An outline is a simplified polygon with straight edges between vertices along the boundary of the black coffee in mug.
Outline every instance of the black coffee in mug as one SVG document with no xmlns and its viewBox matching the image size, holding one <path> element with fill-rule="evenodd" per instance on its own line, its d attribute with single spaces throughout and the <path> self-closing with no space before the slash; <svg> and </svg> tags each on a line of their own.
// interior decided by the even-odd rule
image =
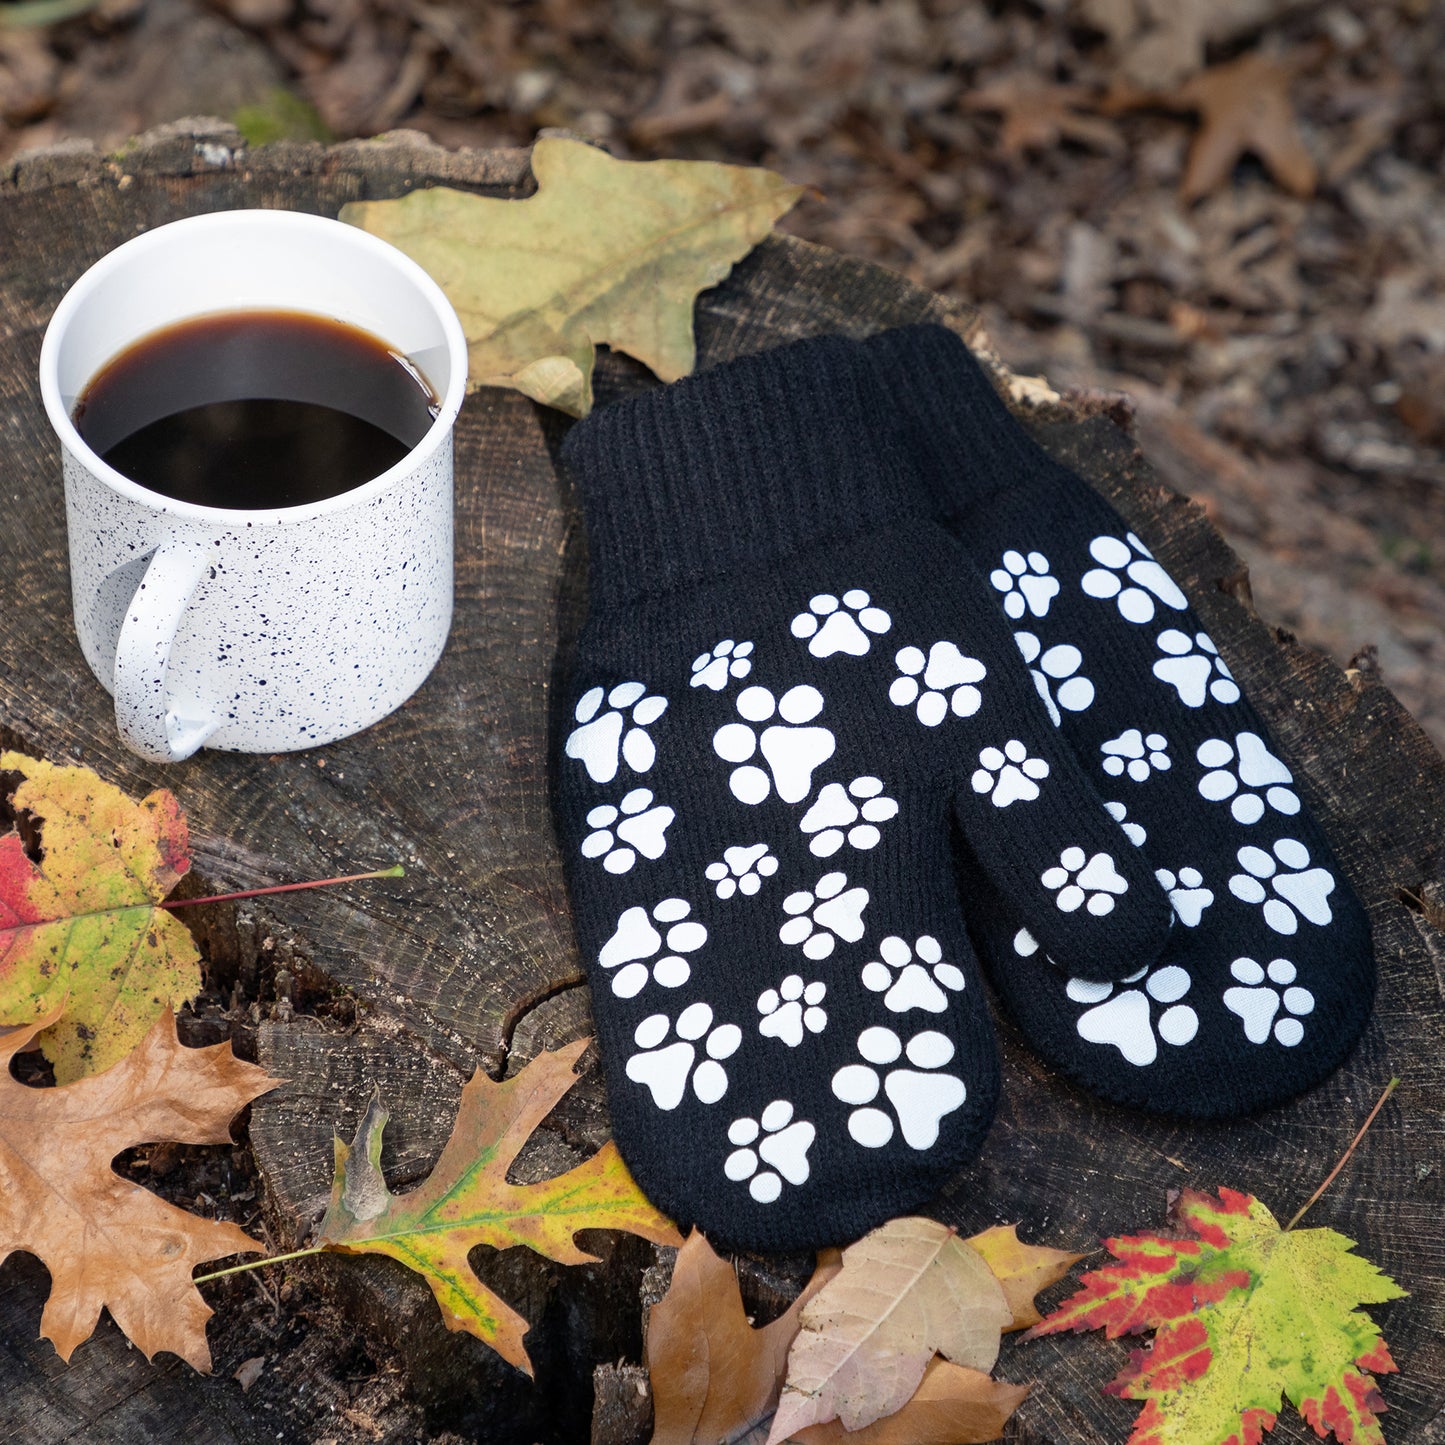
<svg viewBox="0 0 1445 1445">
<path fill-rule="evenodd" d="M 396 464 L 422 439 L 437 414 L 437 398 L 412 363 L 365 330 L 320 316 L 292 311 L 258 310 L 206 315 L 160 329 L 113 358 L 89 381 L 72 416 L 82 439 L 110 466 L 144 487 L 183 501 L 220 508 L 267 509 L 314 503 L 358 487 Z"/>
</svg>

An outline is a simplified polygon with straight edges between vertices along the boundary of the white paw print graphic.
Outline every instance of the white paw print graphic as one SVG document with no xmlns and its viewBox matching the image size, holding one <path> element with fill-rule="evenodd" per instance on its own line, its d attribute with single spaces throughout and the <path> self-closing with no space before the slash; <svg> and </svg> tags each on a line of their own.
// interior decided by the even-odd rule
<svg viewBox="0 0 1445 1445">
<path fill-rule="evenodd" d="M 1231 704 L 1240 698 L 1240 690 L 1209 636 L 1201 630 L 1192 637 L 1177 629 L 1168 629 L 1158 635 L 1157 644 L 1165 656 L 1153 665 L 1154 675 L 1175 688 L 1182 702 L 1191 709 L 1202 706 L 1207 696 L 1222 704 Z"/>
<path fill-rule="evenodd" d="M 838 938 L 850 943 L 860 941 L 865 931 L 861 916 L 870 899 L 867 889 L 860 886 L 849 889 L 845 872 L 837 871 L 826 874 L 818 880 L 812 891 L 802 890 L 789 895 L 783 902 L 783 908 L 790 916 L 779 931 L 779 939 L 787 946 L 801 945 L 804 955 L 816 961 L 831 956 Z"/>
<path fill-rule="evenodd" d="M 1058 908 L 1065 913 L 1075 912 L 1082 906 L 1093 916 L 1102 917 L 1111 912 L 1115 905 L 1115 897 L 1127 891 L 1128 883 L 1117 871 L 1110 855 L 1100 852 L 1088 858 L 1082 848 L 1074 846 L 1062 850 L 1059 865 L 1045 871 L 1041 876 L 1043 887 L 1057 894 L 1055 901 Z"/>
<path fill-rule="evenodd" d="M 1315 1005 L 1313 994 L 1306 988 L 1295 985 L 1296 967 L 1288 960 L 1279 957 L 1263 968 L 1254 959 L 1238 958 L 1231 964 L 1231 973 L 1238 984 L 1224 991 L 1224 1005 L 1242 1020 L 1246 1038 L 1253 1044 L 1264 1044 L 1271 1035 L 1284 1047 L 1294 1047 L 1302 1041 L 1305 1028 L 1299 1019 L 1311 1013 Z M 1286 1015 L 1275 1022 L 1282 1005 Z"/>
<path fill-rule="evenodd" d="M 1105 755 L 1102 766 L 1105 773 L 1114 777 L 1126 775 L 1135 782 L 1144 782 L 1156 771 L 1167 771 L 1172 766 L 1167 751 L 1167 739 L 1160 733 L 1144 735 L 1136 728 L 1131 728 L 1101 745 L 1100 751 Z"/>
<path fill-rule="evenodd" d="M 1253 732 L 1243 731 L 1236 734 L 1235 743 L 1217 738 L 1206 740 L 1197 750 L 1197 761 L 1209 770 L 1198 784 L 1200 794 L 1209 801 L 1231 800 L 1231 813 L 1237 822 L 1248 825 L 1259 821 L 1268 806 L 1279 813 L 1292 816 L 1298 813 L 1301 805 L 1298 796 L 1286 785 L 1293 782 L 1292 774 L 1282 761 L 1269 752 L 1262 738 Z"/>
<path fill-rule="evenodd" d="M 1060 584 L 1050 573 L 1048 558 L 1043 553 L 1032 551 L 1025 556 L 1015 549 L 1004 552 L 1000 566 L 990 574 L 991 585 L 1003 595 L 1003 609 L 1010 619 L 1017 620 L 1023 617 L 1026 611 L 1037 617 L 1045 616 L 1053 599 L 1060 591 Z"/>
<path fill-rule="evenodd" d="M 747 722 L 726 724 L 717 730 L 713 740 L 714 752 L 727 762 L 739 764 L 730 775 L 730 789 L 739 801 L 752 806 L 763 802 L 774 788 L 785 803 L 796 803 L 806 798 L 811 790 L 813 771 L 834 754 L 834 734 L 826 727 L 808 726 L 824 708 L 823 694 L 808 684 L 792 687 L 776 701 L 772 692 L 761 686 L 746 687 L 735 699 L 736 712 Z M 752 724 L 768 723 L 775 715 L 783 720 L 758 731 Z M 759 751 L 767 769 L 749 762 Z"/>
<path fill-rule="evenodd" d="M 899 811 L 898 802 L 882 794 L 883 784 L 877 777 L 863 776 L 854 779 L 845 789 L 840 783 L 831 783 L 825 786 L 800 822 L 801 832 L 814 835 L 809 842 L 810 853 L 818 857 L 830 857 L 847 841 L 854 849 L 867 850 L 876 847 L 882 836 L 876 824 L 891 820 Z"/>
<path fill-rule="evenodd" d="M 688 918 L 691 904 L 680 898 L 668 898 L 657 904 L 650 914 L 643 906 L 628 907 L 619 917 L 616 930 L 599 952 L 599 963 L 605 970 L 620 969 L 610 980 L 613 994 L 622 998 L 632 998 L 645 987 L 650 976 L 662 988 L 676 988 L 687 982 L 692 969 L 683 955 L 697 951 L 708 938 L 706 926 Z M 654 925 L 654 921 L 666 929 L 665 938 Z"/>
<path fill-rule="evenodd" d="M 1137 822 L 1127 821 L 1127 806 L 1121 802 L 1111 801 L 1104 804 L 1105 808 L 1120 826 L 1122 830 L 1136 847 L 1142 847 L 1147 839 L 1147 832 L 1143 825 Z"/>
<path fill-rule="evenodd" d="M 792 1048 L 800 1046 L 806 1033 L 820 1034 L 827 1026 L 827 1013 L 821 1006 L 827 990 L 824 982 L 816 980 L 805 983 L 801 975 L 789 974 L 776 990 L 771 988 L 760 995 L 757 1005 L 761 1018 L 758 1031 L 764 1036 L 777 1038 Z"/>
<path fill-rule="evenodd" d="M 1286 837 L 1275 843 L 1272 854 L 1259 847 L 1247 846 L 1237 850 L 1238 863 L 1245 871 L 1229 878 L 1229 890 L 1235 897 L 1248 904 L 1263 904 L 1264 919 L 1271 929 L 1281 934 L 1292 935 L 1297 931 L 1299 915 L 1319 927 L 1330 923 L 1333 915 L 1327 899 L 1336 885 L 1332 874 L 1322 867 L 1310 868 L 1310 856 L 1305 844 Z M 1278 897 L 1269 897 L 1271 889 Z"/>
<path fill-rule="evenodd" d="M 722 861 L 709 864 L 705 876 L 714 883 L 717 897 L 725 901 L 740 892 L 748 896 L 757 895 L 763 879 L 777 873 L 779 863 L 765 842 L 749 846 L 736 845 L 725 849 Z"/>
<path fill-rule="evenodd" d="M 1156 878 L 1169 897 L 1175 914 L 1184 926 L 1192 928 L 1199 925 L 1205 909 L 1213 903 L 1215 896 L 1212 890 L 1205 887 L 1202 873 L 1193 867 L 1181 867 L 1177 873 L 1163 868 L 1154 870 Z"/>
<path fill-rule="evenodd" d="M 968 717 L 977 712 L 983 697 L 976 684 L 986 676 L 986 668 L 979 660 L 964 655 L 950 640 L 933 643 L 926 656 L 918 647 L 905 647 L 896 654 L 895 662 L 901 674 L 890 686 L 889 699 L 899 707 L 915 706 L 919 721 L 930 728 L 939 725 L 951 710 L 957 717 Z"/>
<path fill-rule="evenodd" d="M 1086 573 L 1081 580 L 1082 590 L 1092 598 L 1116 599 L 1120 614 L 1130 623 L 1147 623 L 1155 617 L 1156 600 L 1175 611 L 1186 609 L 1187 599 L 1137 536 L 1130 531 L 1125 542 L 1110 536 L 1098 536 L 1089 546 L 1090 555 L 1100 566 Z"/>
<path fill-rule="evenodd" d="M 972 776 L 971 782 L 974 792 L 989 795 L 995 807 L 1004 808 L 1017 801 L 1032 801 L 1039 797 L 1038 781 L 1049 777 L 1049 764 L 1040 758 L 1030 756 L 1024 743 L 1015 739 L 1006 743 L 1003 748 L 987 747 L 979 752 L 979 766 Z"/>
<path fill-rule="evenodd" d="M 682 1101 L 690 1078 L 694 1094 L 702 1104 L 713 1104 L 725 1095 L 729 1080 L 721 1062 L 734 1054 L 742 1042 L 742 1030 L 733 1024 L 714 1025 L 713 1011 L 707 1003 L 695 1002 L 683 1010 L 673 1025 L 667 1014 L 658 1013 L 645 1018 L 634 1031 L 634 1042 L 639 1051 L 628 1059 L 625 1071 L 629 1079 L 648 1088 L 657 1107 L 663 1110 L 675 1109 Z M 694 1067 L 700 1042 L 707 1057 Z M 676 1035 L 675 1042 L 664 1044 L 670 1032 Z"/>
<path fill-rule="evenodd" d="M 668 706 L 666 698 L 648 694 L 644 683 L 630 681 L 614 686 L 609 693 L 601 687 L 590 688 L 578 702 L 573 716 L 579 725 L 569 734 L 565 746 L 566 756 L 582 761 L 593 783 L 609 783 L 617 776 L 620 758 L 636 773 L 648 772 L 655 759 L 655 746 L 645 729 L 659 719 Z"/>
<path fill-rule="evenodd" d="M 812 1122 L 793 1119 L 794 1107 L 788 1100 L 774 1100 L 764 1108 L 759 1119 L 744 1117 L 734 1120 L 728 1131 L 729 1142 L 737 1146 L 724 1163 L 726 1178 L 735 1182 L 748 1181 L 750 1196 L 761 1205 L 773 1202 L 781 1195 L 783 1180 L 795 1186 L 805 1183 L 810 1173 L 807 1154 L 817 1134 Z"/>
<path fill-rule="evenodd" d="M 1094 685 L 1088 678 L 1076 675 L 1083 659 L 1079 649 L 1069 644 L 1059 644 L 1044 650 L 1038 636 L 1028 631 L 1017 631 L 1013 635 L 1053 723 L 1058 727 L 1061 721 L 1061 710 L 1076 712 L 1085 710 L 1094 702 L 1095 692 Z"/>
<path fill-rule="evenodd" d="M 808 641 L 808 650 L 813 657 L 823 659 L 840 652 L 852 656 L 864 656 L 871 648 L 870 634 L 883 635 L 891 626 L 891 618 L 886 612 L 870 604 L 869 593 L 860 589 L 853 589 L 844 593 L 841 600 L 832 594 L 822 593 L 811 598 L 807 610 L 796 615 L 791 622 L 792 635 Z"/>
<path fill-rule="evenodd" d="M 905 1048 L 897 1032 L 882 1026 L 865 1029 L 858 1038 L 858 1052 L 867 1063 L 845 1065 L 834 1074 L 831 1087 L 836 1098 L 854 1107 L 847 1122 L 850 1135 L 862 1147 L 879 1148 L 888 1144 L 894 1135 L 894 1121 L 885 1110 L 872 1106 L 880 1090 L 879 1070 L 896 1063 L 903 1054 L 912 1068 L 891 1068 L 882 1078 L 881 1087 L 896 1116 L 905 1144 L 916 1150 L 928 1150 L 937 1140 L 941 1120 L 964 1103 L 967 1090 L 961 1077 L 940 1071 L 954 1058 L 955 1046 L 944 1034 L 929 1029 L 912 1036 Z"/>
<path fill-rule="evenodd" d="M 1189 973 L 1177 965 L 1167 965 L 1151 973 L 1145 968 L 1123 980 L 1121 986 L 1144 980 L 1143 989 L 1129 988 L 1115 994 L 1115 984 L 1072 978 L 1066 984 L 1066 996 L 1075 1003 L 1093 1005 L 1076 1020 L 1077 1033 L 1087 1042 L 1116 1047 L 1128 1063 L 1141 1067 L 1152 1064 L 1158 1056 L 1157 1039 L 1176 1047 L 1190 1043 L 1198 1031 L 1198 1016 L 1191 1006 L 1179 1002 L 1192 986 Z M 1156 1022 L 1152 1017 L 1154 1004 L 1166 1006 Z"/>
<path fill-rule="evenodd" d="M 638 852 L 652 861 L 665 852 L 665 831 L 675 819 L 675 810 L 666 806 L 653 806 L 654 793 L 644 787 L 628 791 L 617 806 L 606 804 L 593 808 L 587 815 L 587 823 L 593 830 L 583 841 L 580 851 L 588 859 L 601 857 L 604 870 L 614 874 L 626 873 L 634 866 Z"/>
<path fill-rule="evenodd" d="M 903 1013 L 916 1008 L 932 1013 L 943 1013 L 949 1004 L 945 990 L 957 992 L 965 988 L 965 976 L 957 966 L 942 961 L 942 950 L 936 939 L 928 934 L 918 937 L 911 949 L 901 937 L 891 935 L 884 938 L 879 946 L 880 959 L 868 962 L 861 972 L 861 981 L 870 991 L 883 994 L 883 1002 L 891 1012 Z"/>
<path fill-rule="evenodd" d="M 755 645 L 750 641 L 738 643 L 733 639 L 723 639 L 710 650 L 699 655 L 692 663 L 690 683 L 691 687 L 706 687 L 714 691 L 722 691 L 730 680 L 746 677 L 752 670 L 751 654 Z"/>
</svg>

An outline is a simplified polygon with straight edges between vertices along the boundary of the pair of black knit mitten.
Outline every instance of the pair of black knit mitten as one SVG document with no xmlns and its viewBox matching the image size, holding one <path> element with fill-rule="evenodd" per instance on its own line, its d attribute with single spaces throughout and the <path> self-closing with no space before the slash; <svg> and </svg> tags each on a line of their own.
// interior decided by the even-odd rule
<svg viewBox="0 0 1445 1445">
<path fill-rule="evenodd" d="M 1101 1095 L 1150 1110 L 1209 1118 L 1242 1114 L 1288 1097 L 1330 1073 L 1364 1028 L 1374 986 L 1368 924 L 1277 750 L 1177 585 L 1096 491 L 1051 460 L 1008 413 L 961 341 L 940 327 L 911 327 L 860 343 L 826 337 L 755 355 L 601 410 L 572 431 L 564 453 L 582 494 L 589 536 L 590 598 L 558 761 L 558 825 L 621 1151 L 646 1193 L 677 1220 L 734 1245 L 778 1251 L 847 1240 L 927 1199 L 980 1146 L 996 1106 L 999 1064 L 976 959 L 1030 1041 L 1051 1064 Z"/>
</svg>

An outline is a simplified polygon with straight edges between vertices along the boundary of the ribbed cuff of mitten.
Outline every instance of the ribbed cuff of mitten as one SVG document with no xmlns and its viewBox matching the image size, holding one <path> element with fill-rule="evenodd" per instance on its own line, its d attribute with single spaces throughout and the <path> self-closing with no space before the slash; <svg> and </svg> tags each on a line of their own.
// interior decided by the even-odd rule
<svg viewBox="0 0 1445 1445">
<path fill-rule="evenodd" d="M 927 495 L 888 459 L 894 425 L 882 408 L 871 363 L 854 341 L 821 336 L 749 356 L 602 408 L 572 429 L 562 456 L 578 482 L 587 523 L 592 600 L 619 603 L 655 596 L 776 561 L 827 540 L 852 536 L 930 509 Z"/>
<path fill-rule="evenodd" d="M 922 324 L 884 331 L 862 343 L 875 368 L 875 383 L 880 389 L 890 410 L 905 421 L 907 446 L 918 463 L 939 510 L 945 517 L 1041 471 L 1062 473 L 1063 469 L 1047 455 L 1006 407 L 981 365 L 957 335 L 938 324 Z"/>
</svg>

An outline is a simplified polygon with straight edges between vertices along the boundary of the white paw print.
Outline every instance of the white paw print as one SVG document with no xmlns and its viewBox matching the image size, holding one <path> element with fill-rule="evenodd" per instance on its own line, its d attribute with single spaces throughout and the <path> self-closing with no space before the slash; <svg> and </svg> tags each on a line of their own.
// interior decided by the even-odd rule
<svg viewBox="0 0 1445 1445">
<path fill-rule="evenodd" d="M 1288 960 L 1279 957 L 1263 968 L 1252 958 L 1238 958 L 1231 964 L 1231 973 L 1239 985 L 1227 989 L 1223 995 L 1224 1005 L 1242 1020 L 1246 1038 L 1253 1044 L 1264 1044 L 1272 1033 L 1277 1042 L 1286 1047 L 1298 1046 L 1304 1035 L 1304 1025 L 1298 1020 L 1312 1012 L 1316 1001 L 1308 989 L 1295 985 L 1296 967 Z M 1282 1004 L 1286 1015 L 1274 1022 Z"/>
<path fill-rule="evenodd" d="M 1168 744 L 1164 735 L 1155 732 L 1144 736 L 1138 728 L 1131 728 L 1101 745 L 1100 751 L 1105 755 L 1102 766 L 1105 773 L 1114 777 L 1126 775 L 1135 782 L 1144 782 L 1156 771 L 1170 770 L 1171 762 L 1167 752 Z"/>
<path fill-rule="evenodd" d="M 826 727 L 808 726 L 824 708 L 824 696 L 810 685 L 795 686 L 775 700 L 773 693 L 762 686 L 746 687 L 734 701 L 738 713 L 747 722 L 726 724 L 717 730 L 713 740 L 714 752 L 727 762 L 746 765 L 735 767 L 730 776 L 730 789 L 739 801 L 751 805 L 762 803 L 774 788 L 782 801 L 796 804 L 811 792 L 813 771 L 834 754 L 834 734 Z M 758 731 L 751 724 L 766 723 L 776 715 L 783 720 Z M 767 769 L 748 762 L 760 751 Z"/>
<path fill-rule="evenodd" d="M 1158 635 L 1157 646 L 1167 655 L 1153 665 L 1153 674 L 1175 688 L 1182 703 L 1191 708 L 1202 706 L 1207 695 L 1220 704 L 1231 704 L 1240 698 L 1240 689 L 1209 636 L 1201 630 L 1192 637 L 1177 629 L 1168 629 Z"/>
<path fill-rule="evenodd" d="M 1053 599 L 1060 591 L 1060 583 L 1050 574 L 1048 558 L 1043 554 L 1033 550 L 1025 556 L 1014 549 L 1003 553 L 1002 565 L 989 575 L 994 588 L 1003 594 L 1003 609 L 1010 619 L 1018 620 L 1024 616 L 1026 610 L 1037 617 L 1045 616 Z"/>
<path fill-rule="evenodd" d="M 768 1037 L 776 1037 L 792 1048 L 800 1046 L 806 1033 L 820 1034 L 827 1026 L 827 1013 L 821 1006 L 827 990 L 824 982 L 816 980 L 805 983 L 801 975 L 789 974 L 776 989 L 769 988 L 758 998 L 757 1007 L 761 1017 L 759 1032 Z"/>
<path fill-rule="evenodd" d="M 613 994 L 622 998 L 632 998 L 646 986 L 649 976 L 663 988 L 676 988 L 687 982 L 692 970 L 683 955 L 694 952 L 708 940 L 706 926 L 688 918 L 691 904 L 680 898 L 668 898 L 657 904 L 650 914 L 643 906 L 628 907 L 619 917 L 616 930 L 599 952 L 599 964 L 605 969 L 620 969 L 610 980 Z M 653 925 L 654 921 L 667 930 L 665 938 Z"/>
<path fill-rule="evenodd" d="M 882 794 L 882 781 L 870 775 L 854 779 L 845 789 L 839 782 L 826 785 L 800 822 L 800 830 L 806 834 L 814 834 L 808 846 L 815 857 L 829 857 L 841 848 L 845 840 L 855 849 L 866 850 L 876 847 L 881 837 L 877 824 L 891 820 L 899 811 L 898 802 Z"/>
<path fill-rule="evenodd" d="M 1336 885 L 1333 876 L 1323 867 L 1309 868 L 1310 856 L 1305 844 L 1286 837 L 1273 844 L 1273 855 L 1258 847 L 1246 846 L 1237 851 L 1238 862 L 1245 871 L 1229 878 L 1229 890 L 1235 897 L 1248 904 L 1263 904 L 1264 919 L 1273 930 L 1283 935 L 1292 935 L 1298 930 L 1298 915 L 1319 926 L 1330 923 L 1333 915 L 1327 899 Z M 1270 888 L 1279 897 L 1269 897 Z M 1280 872 L 1280 865 L 1292 871 Z"/>
<path fill-rule="evenodd" d="M 1167 869 L 1155 869 L 1155 876 L 1169 897 L 1175 914 L 1183 925 L 1190 928 L 1197 927 L 1201 921 L 1204 910 L 1214 902 L 1215 896 L 1213 891 L 1203 886 L 1203 874 L 1193 867 L 1181 867 L 1177 873 Z"/>
<path fill-rule="evenodd" d="M 964 1104 L 967 1090 L 961 1077 L 939 1071 L 954 1058 L 954 1043 L 939 1031 L 927 1030 L 914 1035 L 905 1047 L 893 1029 L 877 1026 L 863 1030 L 858 1039 L 858 1052 L 868 1063 L 844 1065 L 832 1078 L 832 1092 L 843 1103 L 854 1106 L 847 1123 L 850 1136 L 862 1147 L 879 1148 L 891 1142 L 895 1122 L 883 1108 L 871 1107 L 880 1089 L 879 1069 L 895 1063 L 904 1054 L 912 1068 L 890 1068 L 881 1081 L 881 1087 L 896 1116 L 905 1143 L 915 1150 L 928 1150 L 937 1140 L 941 1119 Z"/>
<path fill-rule="evenodd" d="M 1137 822 L 1127 821 L 1127 806 L 1120 801 L 1105 802 L 1105 808 L 1120 826 L 1122 830 L 1136 847 L 1142 847 L 1147 839 L 1147 832 L 1143 825 Z"/>
<path fill-rule="evenodd" d="M 1201 795 L 1209 801 L 1231 800 L 1231 813 L 1237 822 L 1248 825 L 1259 821 L 1268 806 L 1285 815 L 1297 815 L 1301 805 L 1298 796 L 1286 785 L 1293 782 L 1292 774 L 1282 761 L 1269 752 L 1262 738 L 1253 732 L 1237 732 L 1234 744 L 1219 738 L 1206 740 L 1197 750 L 1197 762 L 1211 770 L 1201 778 L 1198 787 Z"/>
<path fill-rule="evenodd" d="M 1093 1005 L 1075 1021 L 1077 1032 L 1085 1041 L 1116 1047 L 1128 1063 L 1141 1067 L 1152 1064 L 1158 1056 L 1157 1038 L 1174 1047 L 1188 1044 L 1197 1034 L 1199 1018 L 1193 1008 L 1180 1002 L 1191 986 L 1191 976 L 1179 965 L 1167 965 L 1150 973 L 1147 967 L 1121 981 L 1125 985 L 1144 980 L 1143 989 L 1129 988 L 1116 994 L 1112 983 L 1070 978 L 1065 989 L 1068 998 L 1076 1003 Z M 1152 1004 L 1167 1005 L 1157 1021 L 1152 1019 Z"/>
<path fill-rule="evenodd" d="M 681 1103 L 690 1077 L 694 1094 L 702 1104 L 713 1104 L 725 1095 L 729 1082 L 721 1061 L 734 1054 L 742 1042 L 742 1030 L 734 1024 L 714 1025 L 713 1011 L 707 1003 L 696 1002 L 683 1009 L 674 1026 L 666 1014 L 655 1014 L 643 1019 L 634 1032 L 634 1042 L 639 1051 L 627 1060 L 625 1072 L 629 1079 L 648 1088 L 658 1109 L 671 1110 Z M 700 1042 L 707 1057 L 694 1069 Z M 663 1045 L 671 1031 L 677 1036 L 674 1043 Z"/>
<path fill-rule="evenodd" d="M 731 679 L 739 679 L 747 676 L 752 670 L 751 654 L 755 645 L 750 641 L 739 643 L 732 639 L 724 639 L 707 652 L 701 654 L 692 662 L 690 683 L 692 687 L 706 687 L 714 691 L 722 691 Z"/>
<path fill-rule="evenodd" d="M 783 1179 L 795 1186 L 805 1183 L 810 1173 L 807 1154 L 817 1134 L 812 1122 L 793 1119 L 793 1105 L 787 1100 L 774 1100 L 764 1108 L 759 1118 L 744 1117 L 734 1120 L 728 1131 L 728 1141 L 737 1146 L 724 1163 L 726 1178 L 735 1182 L 748 1181 L 750 1195 L 758 1203 L 769 1204 L 781 1195 Z"/>
<path fill-rule="evenodd" d="M 725 849 L 722 861 L 709 864 L 706 870 L 706 877 L 715 884 L 718 898 L 724 900 L 731 899 L 738 891 L 749 897 L 758 893 L 763 879 L 777 873 L 779 863 L 765 842 L 749 846 L 736 845 Z"/>
<path fill-rule="evenodd" d="M 884 938 L 879 946 L 880 959 L 868 962 L 861 972 L 861 981 L 870 991 L 883 994 L 883 1003 L 892 1012 L 903 1013 L 916 1008 L 932 1013 L 943 1013 L 949 1004 L 945 989 L 955 992 L 965 989 L 965 977 L 957 966 L 942 961 L 942 950 L 936 939 L 929 935 L 918 936 L 912 949 L 901 937 L 891 935 Z"/>
<path fill-rule="evenodd" d="M 1049 764 L 1042 759 L 1030 756 L 1024 742 L 1014 739 L 1006 743 L 1003 749 L 988 746 L 979 752 L 979 767 L 971 777 L 972 788 L 977 793 L 989 795 L 995 807 L 1004 808 L 1016 801 L 1031 801 L 1040 797 L 1038 782 L 1049 776 Z"/>
<path fill-rule="evenodd" d="M 604 869 L 613 874 L 625 873 L 633 867 L 638 853 L 653 861 L 665 852 L 665 831 L 675 819 L 675 810 L 666 806 L 652 806 L 654 794 L 647 788 L 636 788 L 625 794 L 618 806 L 604 804 L 589 810 L 586 821 L 593 830 L 583 841 L 580 851 L 588 860 L 601 856 Z"/>
<path fill-rule="evenodd" d="M 644 683 L 630 681 L 614 686 L 609 693 L 601 687 L 590 688 L 577 703 L 573 717 L 578 724 L 566 739 L 565 755 L 583 762 L 593 783 L 609 783 L 617 776 L 620 756 L 635 773 L 648 772 L 656 758 L 655 746 L 645 729 L 659 719 L 668 706 L 666 698 L 648 694 Z M 608 706 L 603 711 L 604 695 Z"/>
<path fill-rule="evenodd" d="M 1116 599 L 1120 614 L 1130 623 L 1146 623 L 1154 618 L 1156 599 L 1175 611 L 1186 609 L 1187 599 L 1137 536 L 1130 531 L 1125 542 L 1110 536 L 1099 536 L 1089 545 L 1090 554 L 1100 567 L 1087 572 L 1081 580 L 1082 590 L 1092 598 Z M 1125 577 L 1133 585 L 1124 586 Z"/>
<path fill-rule="evenodd" d="M 1117 871 L 1110 855 L 1100 852 L 1088 858 L 1082 848 L 1074 846 L 1062 850 L 1059 865 L 1045 871 L 1041 876 L 1042 886 L 1057 894 L 1055 901 L 1058 908 L 1065 913 L 1072 913 L 1082 906 L 1093 916 L 1102 917 L 1111 912 L 1115 905 L 1115 896 L 1127 892 L 1128 883 Z"/>
<path fill-rule="evenodd" d="M 841 600 L 832 594 L 822 593 L 811 598 L 807 610 L 794 616 L 790 629 L 795 637 L 808 640 L 808 651 L 816 658 L 823 659 L 840 652 L 853 656 L 864 656 L 871 648 L 870 634 L 883 635 L 891 626 L 891 618 L 885 611 L 870 605 L 869 593 L 860 589 L 853 589 L 844 593 Z"/>
<path fill-rule="evenodd" d="M 918 647 L 905 647 L 896 654 L 895 662 L 901 674 L 890 686 L 889 699 L 899 707 L 916 706 L 917 717 L 925 726 L 934 727 L 942 722 L 950 710 L 958 717 L 969 717 L 978 710 L 983 697 L 975 684 L 986 676 L 986 668 L 979 660 L 964 655 L 951 641 L 938 641 L 931 646 L 927 656 Z"/>
<path fill-rule="evenodd" d="M 833 951 L 838 938 L 850 943 L 860 941 L 865 931 L 861 916 L 870 899 L 867 889 L 860 886 L 848 890 L 846 874 L 839 871 L 826 874 L 818 880 L 812 891 L 802 890 L 789 895 L 783 902 L 783 908 L 790 916 L 779 931 L 779 938 L 787 946 L 801 945 L 805 956 L 814 960 L 826 959 Z"/>
<path fill-rule="evenodd" d="M 1093 683 L 1085 677 L 1075 675 L 1083 661 L 1080 649 L 1068 644 L 1059 644 L 1044 650 L 1038 636 L 1028 631 L 1018 631 L 1012 635 L 1029 669 L 1037 690 L 1055 726 L 1060 726 L 1062 710 L 1076 712 L 1086 710 L 1094 702 L 1095 692 Z"/>
</svg>

